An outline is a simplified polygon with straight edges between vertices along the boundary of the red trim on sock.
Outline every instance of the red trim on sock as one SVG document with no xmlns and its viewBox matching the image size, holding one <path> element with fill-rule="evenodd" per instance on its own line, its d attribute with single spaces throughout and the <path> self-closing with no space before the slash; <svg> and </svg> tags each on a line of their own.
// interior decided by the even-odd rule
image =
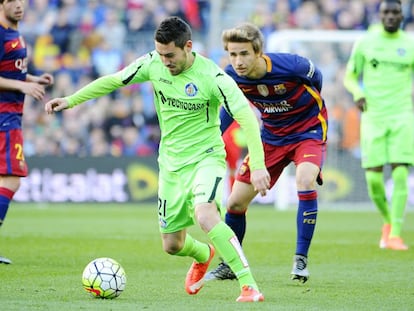
<svg viewBox="0 0 414 311">
<path fill-rule="evenodd" d="M 15 193 L 11 190 L 7 188 L 1 187 L 0 188 L 0 196 L 4 196 L 10 200 L 12 199 Z"/>
<path fill-rule="evenodd" d="M 247 210 L 242 211 L 238 211 L 230 210 L 228 208 L 227 212 L 228 214 L 237 215 L 242 215 L 246 214 L 246 212 Z"/>
<path fill-rule="evenodd" d="M 299 190 L 298 194 L 299 200 L 305 201 L 312 200 L 316 200 L 317 198 L 317 191 L 315 190 L 313 191 L 300 192 Z"/>
</svg>

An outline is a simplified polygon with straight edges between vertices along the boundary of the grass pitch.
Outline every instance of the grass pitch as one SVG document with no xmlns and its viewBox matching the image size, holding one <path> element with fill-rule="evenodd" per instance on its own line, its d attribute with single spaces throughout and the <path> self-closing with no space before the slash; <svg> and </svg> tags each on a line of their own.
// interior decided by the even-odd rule
<svg viewBox="0 0 414 311">
<path fill-rule="evenodd" d="M 296 236 L 295 223 L 296 211 L 277 211 L 270 207 L 252 206 L 248 214 L 248 228 L 244 244 L 244 248 L 257 281 L 265 296 L 265 302 L 256 304 L 243 304 L 234 302 L 240 291 L 236 281 L 212 281 L 207 283 L 199 294 L 191 296 L 184 291 L 184 277 L 192 261 L 188 258 L 169 256 L 162 251 L 158 229 L 156 205 L 78 205 L 74 204 L 56 205 L 12 205 L 6 221 L 0 231 L 0 253 L 13 260 L 13 265 L 0 265 L 0 311 L 47 310 L 157 310 L 307 310 L 414 310 L 414 213 L 408 211 L 405 221 L 403 236 L 411 247 L 407 252 L 380 250 L 378 246 L 381 224 L 377 211 L 352 212 L 341 210 L 321 210 L 318 216 L 318 223 L 309 257 L 310 280 L 303 286 L 296 285 L 289 279 Z M 101 300 L 90 297 L 83 289 L 81 283 L 81 274 L 87 263 L 95 257 L 112 257 L 121 263 L 127 274 L 126 290 L 116 300 Z M 189 231 L 200 240 L 207 241 L 207 237 L 196 227 Z M 213 260 L 212 269 L 218 262 L 218 256 Z"/>
</svg>

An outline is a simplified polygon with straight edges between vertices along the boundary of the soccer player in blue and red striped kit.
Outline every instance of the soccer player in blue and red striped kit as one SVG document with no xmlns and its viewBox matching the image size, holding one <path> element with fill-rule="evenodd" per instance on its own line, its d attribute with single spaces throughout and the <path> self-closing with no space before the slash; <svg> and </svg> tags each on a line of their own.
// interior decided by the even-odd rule
<svg viewBox="0 0 414 311">
<path fill-rule="evenodd" d="M 28 170 L 23 151 L 23 143 L 22 124 L 23 108 L 25 95 L 29 95 L 37 100 L 41 100 L 45 93 L 45 87 L 53 84 L 53 76 L 47 73 L 38 76 L 32 75 L 27 73 L 28 65 L 27 48 L 24 40 L 18 30 L 18 25 L 24 14 L 25 0 L 0 0 L 0 114 L 0 227 L 3 223 L 5 218 L 11 201 L 20 184 L 20 178 L 27 176 Z M 0 256 L 0 263 L 10 264 L 11 260 L 5 257 Z"/>
<path fill-rule="evenodd" d="M 259 29 L 254 24 L 246 23 L 237 27 L 224 31 L 222 36 L 224 48 L 228 53 L 230 64 L 224 69 L 237 83 L 245 95 L 258 110 L 260 114 L 262 125 L 261 137 L 264 145 L 266 166 L 271 176 L 271 187 L 275 184 L 285 167 L 292 162 L 296 165 L 296 182 L 298 199 L 296 251 L 293 260 L 292 279 L 304 283 L 309 279 L 308 262 L 308 253 L 315 228 L 318 209 L 316 184 L 322 184 L 321 171 L 326 151 L 328 119 L 326 106 L 321 96 L 322 82 L 322 74 L 309 59 L 297 55 L 285 53 L 263 53 L 264 39 Z M 249 204 L 257 194 L 250 182 L 249 159 L 247 155 L 239 170 L 227 203 L 226 222 L 236 234 L 241 243 L 246 230 L 246 212 Z M 229 269 L 226 263 L 222 261 L 217 268 L 206 275 L 206 279 L 233 279 L 237 276 Z M 232 117 L 223 110 L 221 116 L 222 130 L 232 122 Z"/>
</svg>

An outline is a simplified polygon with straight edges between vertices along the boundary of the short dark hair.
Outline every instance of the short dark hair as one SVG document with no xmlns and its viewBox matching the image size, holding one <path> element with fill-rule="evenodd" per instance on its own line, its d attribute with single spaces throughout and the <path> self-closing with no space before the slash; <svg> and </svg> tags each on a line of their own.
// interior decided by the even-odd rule
<svg viewBox="0 0 414 311">
<path fill-rule="evenodd" d="M 190 27 L 185 21 L 180 18 L 176 16 L 172 16 L 163 20 L 155 31 L 154 38 L 156 41 L 162 44 L 168 44 L 173 41 L 177 47 L 184 48 L 187 41 L 192 39 L 192 32 Z"/>
</svg>

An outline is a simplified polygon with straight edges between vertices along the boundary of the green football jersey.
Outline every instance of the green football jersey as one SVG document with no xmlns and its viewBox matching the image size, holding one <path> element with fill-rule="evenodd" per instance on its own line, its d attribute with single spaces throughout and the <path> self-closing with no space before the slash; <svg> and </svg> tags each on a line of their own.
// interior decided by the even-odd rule
<svg viewBox="0 0 414 311">
<path fill-rule="evenodd" d="M 242 127 L 249 141 L 248 145 L 252 169 L 265 168 L 264 161 L 264 156 L 257 119 L 247 100 L 232 78 L 212 61 L 195 52 L 194 64 L 178 75 L 172 75 L 162 62 L 157 51 L 152 51 L 138 59 L 117 73 L 97 79 L 71 96 L 67 97 L 70 107 L 90 99 L 104 95 L 123 86 L 150 81 L 153 85 L 155 105 L 161 131 L 161 140 L 159 150 L 159 161 L 169 170 L 174 171 L 189 164 L 196 163 L 202 158 L 213 152 L 221 153 L 225 157 L 224 144 L 221 137 L 219 114 L 219 109 L 222 104 Z"/>
<path fill-rule="evenodd" d="M 367 115 L 385 117 L 390 115 L 412 113 L 412 90 L 414 63 L 414 39 L 408 34 L 401 30 L 392 34 L 385 32 L 382 27 L 372 27 L 365 35 L 358 39 L 355 44 L 349 60 L 347 66 L 344 83 L 346 87 L 353 95 L 355 101 L 365 96 L 367 105 L 366 110 Z"/>
</svg>

